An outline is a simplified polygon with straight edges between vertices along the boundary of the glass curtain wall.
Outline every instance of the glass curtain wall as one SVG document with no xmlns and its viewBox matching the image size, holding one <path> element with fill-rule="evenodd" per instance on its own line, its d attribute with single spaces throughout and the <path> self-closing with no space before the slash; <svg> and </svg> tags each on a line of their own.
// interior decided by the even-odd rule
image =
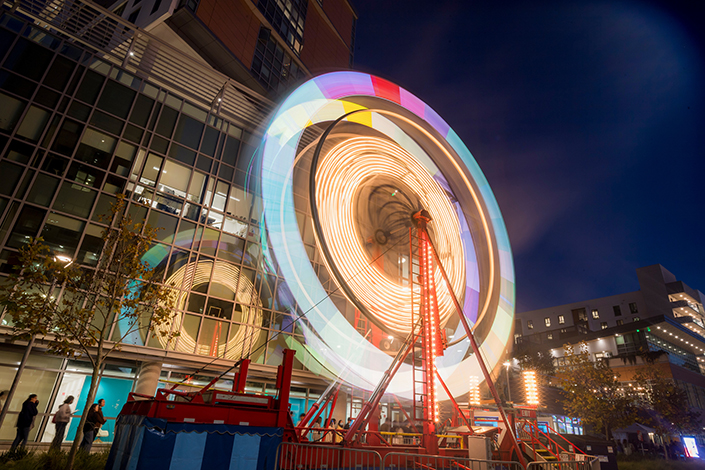
<svg viewBox="0 0 705 470">
<path fill-rule="evenodd" d="M 170 353 L 236 360 L 246 356 L 258 364 L 278 366 L 291 340 L 302 341 L 296 322 L 297 308 L 284 282 L 273 267 L 263 264 L 259 218 L 262 202 L 250 188 L 256 167 L 254 160 L 257 123 L 233 123 L 179 95 L 162 88 L 9 13 L 0 15 L 0 276 L 10 273 L 17 260 L 17 251 L 33 237 L 41 236 L 56 254 L 67 256 L 88 269 L 96 266 L 104 224 L 100 218 L 121 193 L 128 195 L 128 211 L 133 218 L 162 229 L 145 259 L 158 269 L 162 281 L 179 286 L 178 302 L 170 328 L 182 334 L 171 344 L 138 333 L 125 341 L 142 347 L 142 354 L 168 358 Z M 74 409 L 82 410 L 90 381 L 86 364 L 48 356 L 33 351 L 12 404 L 0 434 L 0 440 L 13 439 L 16 414 L 29 393 L 40 396 L 40 414 L 30 436 L 32 441 L 51 442 L 54 430 L 49 418 L 68 395 L 75 395 Z M 106 399 L 107 434 L 99 439 L 111 442 L 115 418 L 133 386 L 139 364 L 127 365 L 107 365 L 97 395 Z M 22 353 L 21 346 L 0 353 L 0 381 L 9 389 Z M 318 397 L 307 388 L 292 392 L 292 407 L 302 413 Z M 324 269 L 315 253 L 311 221 L 301 214 L 302 228 L 318 270 Z M 248 384 L 248 390 L 272 394 L 265 382 Z M 182 380 L 165 371 L 160 387 Z M 65 439 L 73 439 L 76 423 L 71 422 Z M 11 327 L 11 317 L 1 316 L 0 326 Z M 113 339 L 121 337 L 120 324 L 110 333 Z M 295 359 L 295 368 L 304 370 L 303 358 Z M 338 296 L 335 303 L 345 306 L 345 298 Z"/>
<path fill-rule="evenodd" d="M 247 130 L 90 54 L 6 13 L 0 23 L 0 273 L 7 274 L 16 262 L 17 250 L 32 237 L 41 236 L 52 250 L 90 268 L 96 264 L 104 225 L 98 216 L 106 213 L 120 192 L 129 195 L 129 214 L 160 229 L 158 239 L 146 257 L 166 282 L 179 286 L 177 313 L 169 327 L 182 333 L 172 344 L 134 334 L 127 341 L 150 348 L 231 359 L 250 357 L 255 363 L 279 365 L 287 335 L 297 335 L 291 313 L 296 310 L 282 278 L 261 262 L 259 211 L 262 202 L 248 187 L 254 170 L 252 136 Z M 114 339 L 122 336 L 119 324 L 111 334 Z M 10 318 L 2 318 L 2 324 L 9 325 Z"/>
</svg>

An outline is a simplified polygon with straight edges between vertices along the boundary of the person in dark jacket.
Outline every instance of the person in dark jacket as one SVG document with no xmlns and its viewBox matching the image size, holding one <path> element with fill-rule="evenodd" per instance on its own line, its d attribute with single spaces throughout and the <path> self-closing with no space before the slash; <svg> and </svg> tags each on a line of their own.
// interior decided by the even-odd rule
<svg viewBox="0 0 705 470">
<path fill-rule="evenodd" d="M 106 421 L 102 412 L 102 408 L 105 404 L 105 400 L 101 398 L 98 402 L 92 405 L 83 428 L 83 438 L 79 448 L 89 453 L 90 453 L 93 442 L 100 428 Z"/>
<path fill-rule="evenodd" d="M 22 408 L 19 414 L 16 426 L 17 428 L 17 435 L 11 446 L 11 451 L 15 450 L 20 445 L 23 449 L 27 443 L 29 432 L 33 426 L 34 418 L 38 413 L 37 407 L 39 403 L 36 394 L 30 394 L 27 400 L 23 402 Z"/>
</svg>

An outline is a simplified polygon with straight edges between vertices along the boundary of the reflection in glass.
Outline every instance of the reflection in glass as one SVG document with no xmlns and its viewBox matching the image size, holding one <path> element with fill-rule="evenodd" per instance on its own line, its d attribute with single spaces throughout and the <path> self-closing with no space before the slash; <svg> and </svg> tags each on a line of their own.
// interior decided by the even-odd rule
<svg viewBox="0 0 705 470">
<path fill-rule="evenodd" d="M 223 357 L 225 353 L 227 344 L 228 332 L 229 323 L 208 318 L 204 318 L 196 351 L 197 354 L 206 355 L 216 357 Z"/>
<path fill-rule="evenodd" d="M 247 346 L 246 338 L 261 327 L 262 323 L 261 305 L 250 278 L 242 275 L 238 266 L 219 260 L 211 260 L 206 258 L 194 263 L 186 264 L 169 276 L 167 284 L 183 285 L 185 289 L 198 290 L 199 286 L 217 285 L 234 293 L 235 301 L 240 304 L 241 312 L 240 318 L 247 328 L 238 328 L 238 333 L 228 338 L 226 358 L 232 358 L 239 357 Z M 191 315 L 186 315 L 177 346 L 176 351 L 191 352 L 196 345 L 196 335 L 193 327 L 189 328 L 187 324 Z M 208 302 L 208 307 L 218 307 L 222 310 L 230 303 L 222 301 L 219 303 L 211 298 Z M 177 305 L 183 305 L 187 295 L 187 291 L 182 291 L 177 294 Z M 172 321 L 160 328 L 169 331 L 173 322 L 179 322 L 179 315 L 172 317 Z M 217 313 L 215 309 L 211 313 Z"/>
</svg>

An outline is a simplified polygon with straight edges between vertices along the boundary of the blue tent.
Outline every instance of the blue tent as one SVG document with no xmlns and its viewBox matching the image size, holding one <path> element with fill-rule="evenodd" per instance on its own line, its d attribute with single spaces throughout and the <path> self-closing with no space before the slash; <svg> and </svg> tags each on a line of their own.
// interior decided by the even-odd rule
<svg viewBox="0 0 705 470">
<path fill-rule="evenodd" d="M 210 470 L 214 469 L 231 470 L 274 470 L 276 450 L 282 439 L 284 428 L 258 427 L 218 424 L 169 423 L 165 420 L 135 415 L 119 416 L 116 425 L 115 437 L 105 470 Z"/>
</svg>

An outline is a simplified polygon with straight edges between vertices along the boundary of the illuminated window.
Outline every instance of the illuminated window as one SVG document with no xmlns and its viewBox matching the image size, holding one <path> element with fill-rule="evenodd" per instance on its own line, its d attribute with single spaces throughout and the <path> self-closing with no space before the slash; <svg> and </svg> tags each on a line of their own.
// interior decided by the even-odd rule
<svg viewBox="0 0 705 470">
<path fill-rule="evenodd" d="M 591 313 L 592 313 L 592 318 L 594 319 L 598 319 L 599 317 L 599 311 L 597 309 L 593 309 Z"/>
<path fill-rule="evenodd" d="M 636 313 L 638 313 L 638 308 L 636 303 L 629 303 L 630 312 L 633 314 Z"/>
<path fill-rule="evenodd" d="M 619 305 L 615 305 L 614 307 L 613 305 L 613 311 L 615 316 L 621 316 L 621 309 Z"/>
<path fill-rule="evenodd" d="M 601 329 L 607 329 L 608 327 L 608 326 L 607 322 L 601 322 Z"/>
<path fill-rule="evenodd" d="M 565 323 L 565 319 L 563 315 L 559 315 L 558 318 L 558 322 L 559 324 L 563 324 Z"/>
<path fill-rule="evenodd" d="M 640 319 L 639 317 L 634 317 L 633 320 L 633 322 L 637 322 L 641 320 Z"/>
<path fill-rule="evenodd" d="M 549 340 L 553 340 L 553 334 L 554 333 L 550 332 L 548 333 L 547 334 L 547 339 Z"/>
<path fill-rule="evenodd" d="M 527 323 L 527 327 L 528 329 L 532 329 L 534 328 L 533 323 L 533 321 L 532 320 L 528 320 Z"/>
<path fill-rule="evenodd" d="M 551 322 L 550 317 L 546 317 L 544 320 L 545 324 L 546 327 L 550 327 L 551 326 Z"/>
</svg>

